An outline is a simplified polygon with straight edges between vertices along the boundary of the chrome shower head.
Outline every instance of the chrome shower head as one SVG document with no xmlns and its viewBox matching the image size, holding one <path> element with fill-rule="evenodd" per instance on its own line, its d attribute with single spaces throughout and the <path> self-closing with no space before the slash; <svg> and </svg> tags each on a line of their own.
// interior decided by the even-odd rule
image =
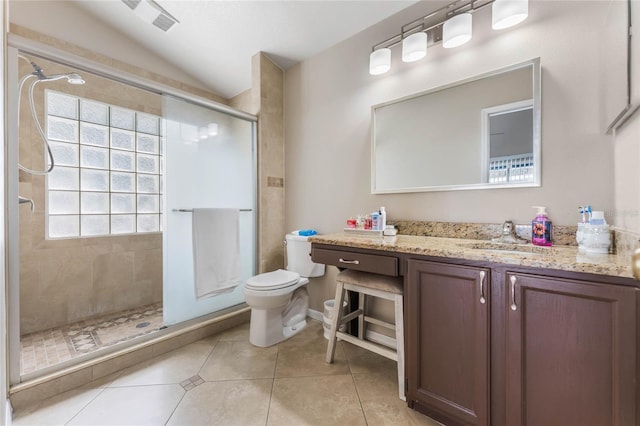
<svg viewBox="0 0 640 426">
<path fill-rule="evenodd" d="M 61 74 L 57 74 L 49 76 L 45 75 L 43 69 L 34 62 L 30 62 L 30 63 L 34 69 L 33 75 L 37 77 L 41 81 L 53 81 L 58 80 L 63 78 L 67 78 L 67 80 L 70 84 L 79 85 L 85 84 L 85 80 L 77 73 Z"/>
<path fill-rule="evenodd" d="M 83 77 L 76 73 L 71 73 L 66 76 L 66 77 L 68 81 L 70 84 L 79 85 L 85 84 L 85 79 L 84 81 Z"/>
<path fill-rule="evenodd" d="M 54 81 L 66 78 L 69 84 L 80 85 L 85 84 L 85 80 L 77 73 L 72 73 L 68 74 L 58 74 L 49 76 L 43 75 L 38 75 L 39 81 Z"/>
</svg>

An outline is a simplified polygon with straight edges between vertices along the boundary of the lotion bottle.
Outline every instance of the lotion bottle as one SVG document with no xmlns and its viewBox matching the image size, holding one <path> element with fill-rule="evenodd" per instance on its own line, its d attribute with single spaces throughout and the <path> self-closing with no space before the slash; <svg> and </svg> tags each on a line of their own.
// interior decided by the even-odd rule
<svg viewBox="0 0 640 426">
<path fill-rule="evenodd" d="M 540 246 L 551 246 L 552 244 L 551 234 L 552 230 L 552 223 L 546 213 L 546 207 L 542 206 L 532 206 L 538 210 L 536 217 L 532 221 L 532 244 Z"/>
<path fill-rule="evenodd" d="M 380 223 L 380 229 L 383 230 L 386 228 L 387 223 L 387 217 L 385 209 L 385 207 L 380 207 L 380 219 L 379 217 Z"/>
</svg>

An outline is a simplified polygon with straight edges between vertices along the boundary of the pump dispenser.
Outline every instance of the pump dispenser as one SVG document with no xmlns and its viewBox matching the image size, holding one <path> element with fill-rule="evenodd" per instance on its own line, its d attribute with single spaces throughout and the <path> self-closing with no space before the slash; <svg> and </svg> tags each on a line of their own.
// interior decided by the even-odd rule
<svg viewBox="0 0 640 426">
<path fill-rule="evenodd" d="M 538 210 L 536 217 L 532 221 L 532 244 L 540 246 L 552 246 L 552 241 L 551 237 L 552 229 L 552 223 L 546 213 L 546 207 L 542 206 L 532 206 Z"/>
</svg>

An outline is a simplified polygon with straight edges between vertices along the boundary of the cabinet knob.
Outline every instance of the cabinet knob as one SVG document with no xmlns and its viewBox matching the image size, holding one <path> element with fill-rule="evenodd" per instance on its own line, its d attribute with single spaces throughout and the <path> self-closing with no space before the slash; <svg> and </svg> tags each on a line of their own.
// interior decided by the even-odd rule
<svg viewBox="0 0 640 426">
<path fill-rule="evenodd" d="M 634 276 L 636 280 L 640 280 L 640 248 L 636 249 L 632 257 L 632 269 Z"/>
</svg>

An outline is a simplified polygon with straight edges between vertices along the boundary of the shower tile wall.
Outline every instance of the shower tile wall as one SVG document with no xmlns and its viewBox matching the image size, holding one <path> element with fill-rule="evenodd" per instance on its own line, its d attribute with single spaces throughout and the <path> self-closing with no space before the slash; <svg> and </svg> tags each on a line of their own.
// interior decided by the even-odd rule
<svg viewBox="0 0 640 426">
<path fill-rule="evenodd" d="M 162 298 L 162 237 L 160 233 L 103 237 L 45 240 L 45 177 L 19 172 L 20 195 L 34 199 L 36 212 L 31 213 L 27 204 L 20 205 L 20 264 L 21 334 L 57 327 L 93 316 L 160 302 Z M 87 83 L 82 86 L 74 86 L 61 82 L 47 83 L 46 88 L 161 116 L 161 96 L 83 73 Z M 28 108 L 27 97 L 21 102 L 20 139 L 20 156 L 22 164 L 37 170 L 43 169 L 44 150 Z M 38 58 L 36 62 L 49 74 L 70 72 L 74 70 Z M 34 98 L 39 117 L 43 117 L 45 84 L 40 84 Z M 21 60 L 20 76 L 31 72 L 30 67 Z"/>
<path fill-rule="evenodd" d="M 285 232 L 284 225 L 285 184 L 284 177 L 283 77 L 283 71 L 263 53 L 258 53 L 252 57 L 252 88 L 230 99 L 229 104 L 235 108 L 259 115 L 258 138 L 258 186 L 260 211 L 259 222 L 259 272 L 271 271 L 285 266 L 283 240 Z"/>
</svg>

